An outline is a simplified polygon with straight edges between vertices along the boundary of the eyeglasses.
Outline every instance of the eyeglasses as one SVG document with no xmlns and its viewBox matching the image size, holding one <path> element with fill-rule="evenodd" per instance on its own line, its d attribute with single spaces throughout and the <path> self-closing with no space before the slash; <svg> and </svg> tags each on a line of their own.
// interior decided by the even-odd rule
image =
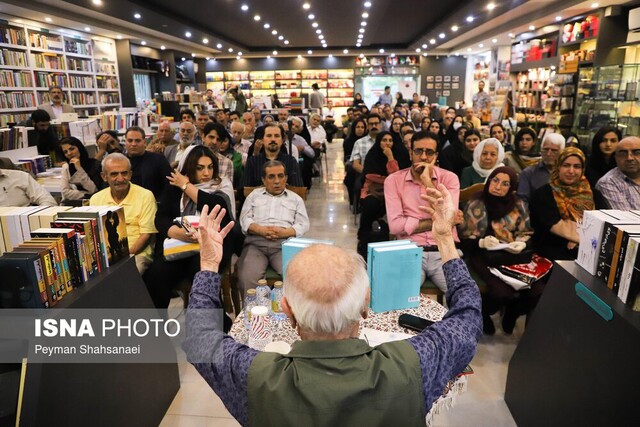
<svg viewBox="0 0 640 427">
<path fill-rule="evenodd" d="M 434 156 L 436 152 L 435 151 L 431 149 L 419 148 L 414 148 L 413 150 L 413 154 L 417 156 L 422 156 L 423 153 L 427 153 L 425 154 L 429 157 Z"/>
<path fill-rule="evenodd" d="M 616 157 L 623 158 L 627 158 L 630 153 L 633 157 L 640 157 L 640 149 L 634 149 L 632 150 L 617 150 L 615 154 Z"/>
<path fill-rule="evenodd" d="M 380 125 L 380 122 L 378 121 L 376 122 L 368 122 L 368 125 L 371 126 L 375 126 Z"/>
<path fill-rule="evenodd" d="M 491 184 L 500 186 L 504 188 L 510 188 L 511 185 L 509 181 L 501 181 L 499 178 L 495 177 L 490 181 L 491 183 Z"/>
</svg>

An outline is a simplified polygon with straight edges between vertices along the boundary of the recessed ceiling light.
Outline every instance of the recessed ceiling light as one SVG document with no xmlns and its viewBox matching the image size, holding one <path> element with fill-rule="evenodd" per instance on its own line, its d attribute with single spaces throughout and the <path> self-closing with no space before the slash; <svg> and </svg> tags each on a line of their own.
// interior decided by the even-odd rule
<svg viewBox="0 0 640 427">
<path fill-rule="evenodd" d="M 343 52 L 344 54 L 348 54 L 349 52 L 349 50 L 348 49 L 344 49 Z"/>
<path fill-rule="evenodd" d="M 165 45 L 161 45 L 160 48 L 161 50 L 165 50 L 166 49 Z"/>
<path fill-rule="evenodd" d="M 209 42 L 208 38 L 203 38 L 202 41 L 204 44 L 208 44 Z"/>
<path fill-rule="evenodd" d="M 511 38 L 515 37 L 514 36 L 514 34 L 512 33 L 508 33 L 508 36 Z"/>
<path fill-rule="evenodd" d="M 312 25 L 313 28 L 317 28 L 318 27 L 318 23 L 317 22 L 313 22 Z"/>
<path fill-rule="evenodd" d="M 270 28 L 270 24 L 269 23 L 266 23 L 262 26 L 266 29 L 269 29 Z"/>
<path fill-rule="evenodd" d="M 368 24 L 367 23 L 366 21 L 362 21 L 360 25 L 363 27 L 364 27 Z"/>
<path fill-rule="evenodd" d="M 422 54 L 424 55 L 422 56 L 427 57 L 428 54 L 426 52 Z"/>
<path fill-rule="evenodd" d="M 485 45 L 481 43 L 480 45 L 479 43 L 479 48 L 483 48 L 484 46 Z"/>
<path fill-rule="evenodd" d="M 122 35 L 117 35 L 116 38 L 118 39 L 122 39 Z"/>
<path fill-rule="evenodd" d="M 275 49 L 272 53 L 274 56 L 278 54 L 278 53 Z"/>
<path fill-rule="evenodd" d="M 493 38 L 492 41 L 492 43 L 495 43 L 493 44 L 497 43 L 498 40 L 495 38 Z"/>
<path fill-rule="evenodd" d="M 271 31 L 272 35 L 277 35 L 278 33 L 278 31 L 274 29 L 274 30 Z"/>
<path fill-rule="evenodd" d="M 194 57 L 197 55 L 194 53 L 192 53 L 191 56 Z"/>
<path fill-rule="evenodd" d="M 92 2 L 93 4 L 98 6 L 102 5 L 102 0 L 92 0 Z"/>
<path fill-rule="evenodd" d="M 52 22 L 52 19 L 50 17 L 46 17 L 44 18 L 46 22 Z"/>
<path fill-rule="evenodd" d="M 223 47 L 222 44 L 219 43 L 215 46 L 219 49 L 221 49 Z"/>
<path fill-rule="evenodd" d="M 368 8 L 371 7 L 371 2 L 368 1 L 364 3 L 364 7 Z"/>
<path fill-rule="evenodd" d="M 323 48 L 327 48 L 327 44 L 324 43 L 322 44 Z"/>
<path fill-rule="evenodd" d="M 436 42 L 436 40 L 434 39 L 430 39 L 430 43 L 433 44 L 437 43 Z"/>
<path fill-rule="evenodd" d="M 141 19 L 141 14 L 137 13 L 136 13 L 133 15 L 135 19 Z"/>
<path fill-rule="evenodd" d="M 561 21 L 562 19 L 562 17 L 560 16 L 556 16 L 555 19 L 557 22 Z"/>
<path fill-rule="evenodd" d="M 186 33 L 185 31 L 185 37 L 190 38 L 192 36 L 191 32 L 187 31 Z"/>
<path fill-rule="evenodd" d="M 382 47 L 380 50 L 379 48 L 379 53 L 384 53 L 385 51 Z"/>
<path fill-rule="evenodd" d="M 360 33 L 364 33 L 365 31 L 365 29 L 364 28 L 360 28 L 359 31 Z"/>
<path fill-rule="evenodd" d="M 331 54 L 328 55 L 329 58 L 333 58 L 333 55 Z"/>
<path fill-rule="evenodd" d="M 362 18 L 366 18 L 365 19 L 369 17 L 369 14 L 366 12 L 365 11 L 362 15 Z"/>
<path fill-rule="evenodd" d="M 304 3 L 302 7 L 303 7 L 303 9 L 307 10 L 311 8 L 309 7 L 311 7 L 309 3 Z"/>
<path fill-rule="evenodd" d="M 231 52 L 229 53 L 233 52 L 233 48 L 228 48 L 228 52 Z"/>
<path fill-rule="evenodd" d="M 267 55 L 267 59 L 271 59 L 271 55 Z"/>
<path fill-rule="evenodd" d="M 364 58 L 364 54 L 362 52 L 359 56 L 360 58 Z"/>
<path fill-rule="evenodd" d="M 453 32 L 457 32 L 459 28 L 457 25 L 453 25 L 451 28 L 451 29 Z"/>
<path fill-rule="evenodd" d="M 315 15 L 313 14 L 309 14 L 308 17 L 309 20 L 311 20 L 315 19 Z"/>
<path fill-rule="evenodd" d="M 181 60 L 184 61 L 187 59 L 184 57 L 182 57 Z"/>
<path fill-rule="evenodd" d="M 324 35 L 318 35 L 318 37 L 321 41 L 322 40 L 324 39 Z"/>
<path fill-rule="evenodd" d="M 238 53 L 239 56 L 242 56 L 243 54 L 240 50 Z"/>
<path fill-rule="evenodd" d="M 280 40 L 284 40 L 284 36 L 282 35 L 281 35 L 277 38 Z"/>
<path fill-rule="evenodd" d="M 466 19 L 466 21 L 470 23 L 473 22 L 474 18 L 473 16 L 468 16 Z"/>
<path fill-rule="evenodd" d="M 204 58 L 208 61 L 212 58 L 209 57 Z"/>
<path fill-rule="evenodd" d="M 288 40 L 284 40 L 284 44 L 287 45 L 289 44 L 289 41 Z"/>
<path fill-rule="evenodd" d="M 313 52 L 312 50 L 308 50 L 307 52 L 310 56 Z"/>
<path fill-rule="evenodd" d="M 472 48 L 468 48 L 467 51 L 470 52 L 472 51 Z"/>
<path fill-rule="evenodd" d="M 90 32 L 91 30 L 91 28 L 89 27 L 84 27 L 84 31 L 86 32 Z"/>
<path fill-rule="evenodd" d="M 142 42 L 141 40 L 141 45 L 143 45 L 143 46 L 147 44 L 147 42 L 143 40 Z"/>
<path fill-rule="evenodd" d="M 260 21 L 261 18 L 260 15 L 255 15 L 253 19 L 256 21 Z"/>
<path fill-rule="evenodd" d="M 241 7 L 242 12 L 243 11 L 247 11 L 249 8 L 249 6 L 245 4 L 244 3 Z"/>
<path fill-rule="evenodd" d="M 425 43 L 426 44 L 422 44 L 422 48 L 425 49 L 427 49 L 428 45 Z"/>
<path fill-rule="evenodd" d="M 316 32 L 316 34 L 322 34 L 322 30 L 320 29 L 318 29 L 314 32 Z"/>
<path fill-rule="evenodd" d="M 592 3 L 591 6 L 593 8 L 598 8 L 599 6 L 599 4 L 597 3 Z"/>
<path fill-rule="evenodd" d="M 361 47 L 361 43 L 359 41 L 357 44 L 356 42 L 356 47 Z"/>
<path fill-rule="evenodd" d="M 240 60 L 242 58 L 240 56 L 236 56 L 236 60 Z"/>
<path fill-rule="evenodd" d="M 496 6 L 495 3 L 492 2 L 487 5 L 487 10 L 491 11 L 491 10 L 495 9 Z"/>
<path fill-rule="evenodd" d="M 415 51 L 417 53 L 421 52 L 421 49 L 420 48 L 416 48 Z"/>
<path fill-rule="evenodd" d="M 440 33 L 439 36 L 439 38 L 444 39 L 445 37 L 445 33 Z"/>
<path fill-rule="evenodd" d="M 534 25 L 530 25 L 529 28 L 530 31 L 534 31 L 535 30 L 535 26 Z"/>
</svg>

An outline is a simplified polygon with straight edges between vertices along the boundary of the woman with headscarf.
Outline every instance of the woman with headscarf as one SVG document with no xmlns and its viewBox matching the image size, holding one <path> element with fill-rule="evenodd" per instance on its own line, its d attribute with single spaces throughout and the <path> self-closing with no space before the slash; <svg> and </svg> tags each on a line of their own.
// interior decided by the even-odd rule
<svg viewBox="0 0 640 427">
<path fill-rule="evenodd" d="M 475 194 L 464 209 L 464 221 L 459 227 L 465 253 L 471 265 L 487 284 L 487 291 L 482 297 L 483 327 L 485 334 L 492 334 L 496 331 L 490 316 L 505 306 L 505 311 L 502 324 L 505 333 L 510 334 L 513 330 L 517 317 L 530 311 L 534 306 L 543 289 L 543 283 L 536 283 L 529 290 L 518 291 L 491 273 L 487 268 L 499 265 L 510 265 L 531 261 L 531 251 L 525 250 L 533 232 L 529 219 L 529 213 L 525 203 L 516 196 L 517 178 L 515 171 L 508 167 L 498 167 L 492 171 L 483 190 Z M 490 251 L 485 248 L 494 246 L 490 242 L 498 242 L 509 244 L 509 250 Z"/>
<path fill-rule="evenodd" d="M 355 93 L 352 105 L 352 107 L 356 107 L 364 104 L 364 101 L 361 94 L 358 92 L 359 93 Z"/>
<path fill-rule="evenodd" d="M 504 166 L 502 162 L 505 154 L 502 144 L 496 138 L 489 138 L 480 142 L 475 148 L 473 154 L 473 160 L 472 165 L 463 169 L 460 179 L 460 188 L 466 188 L 477 183 L 485 183 L 487 178 L 497 166 Z"/>
<path fill-rule="evenodd" d="M 515 170 L 518 175 L 527 167 L 537 164 L 540 159 L 540 155 L 536 150 L 537 133 L 532 129 L 527 127 L 521 129 L 515 136 L 513 151 L 510 151 L 505 154 L 504 164 Z"/>
<path fill-rule="evenodd" d="M 552 260 L 572 260 L 577 258 L 579 238 L 577 228 L 585 210 L 591 210 L 595 208 L 593 192 L 584 174 L 584 167 L 586 163 L 586 157 L 582 151 L 573 147 L 563 149 L 551 174 L 550 182 L 533 192 L 529 205 L 532 225 L 535 231 L 533 242 L 537 253 Z"/>
<path fill-rule="evenodd" d="M 66 160 L 62 166 L 61 177 L 61 191 L 63 200 L 80 200 L 89 197 L 103 187 L 104 182 L 101 177 L 101 165 L 97 160 L 89 158 L 88 152 L 80 140 L 74 137 L 66 137 L 61 140 L 60 144 L 60 148 Z"/>
<path fill-rule="evenodd" d="M 392 135 L 394 140 L 394 143 L 402 143 L 402 137 L 400 131 L 402 125 L 404 121 L 402 117 L 393 117 L 391 121 L 391 123 L 389 127 L 389 131 Z"/>
<path fill-rule="evenodd" d="M 461 141 L 457 138 L 450 140 L 451 144 L 447 148 L 443 150 L 439 156 L 439 166 L 454 173 L 459 177 L 460 177 L 464 168 L 473 164 L 473 154 L 475 147 L 480 143 L 481 135 L 477 129 L 469 129 L 465 132 L 464 137 Z"/>
<path fill-rule="evenodd" d="M 266 126 L 271 124 L 274 123 L 275 120 L 273 116 L 269 114 L 268 114 L 264 116 L 263 121 L 263 125 Z"/>
<path fill-rule="evenodd" d="M 382 131 L 377 135 L 375 143 L 366 155 L 364 164 L 363 175 L 365 180 L 360 194 L 362 211 L 358 233 L 360 253 L 366 252 L 366 247 L 370 240 L 368 236 L 372 229 L 373 222 L 385 214 L 384 191 L 384 182 L 387 176 L 399 170 L 410 166 L 409 154 L 403 143 L 394 143 L 393 137 L 389 131 Z"/>
<path fill-rule="evenodd" d="M 594 136 L 592 140 L 591 153 L 589 157 L 588 165 L 586 171 L 586 176 L 592 188 L 594 188 L 598 180 L 613 168 L 617 166 L 614 154 L 617 146 L 622 137 L 620 130 L 614 127 L 606 126 L 599 129 Z"/>
<path fill-rule="evenodd" d="M 349 204 L 353 206 L 354 198 L 358 195 L 354 195 L 355 181 L 359 175 L 352 167 L 350 161 L 351 154 L 353 150 L 354 145 L 357 140 L 367 135 L 367 123 L 365 119 L 361 117 L 358 117 L 352 123 L 347 137 L 343 143 L 343 151 L 344 155 L 343 159 L 345 166 L 345 176 L 343 182 L 347 188 L 349 200 Z"/>
<path fill-rule="evenodd" d="M 467 126 L 464 121 L 463 117 L 459 115 L 454 117 L 453 121 L 446 130 L 446 132 L 438 132 L 441 139 L 439 146 L 440 152 L 446 148 L 450 145 L 452 140 L 464 141 L 464 133 L 461 138 L 459 130 L 462 128 L 469 129 L 473 126 Z"/>
</svg>

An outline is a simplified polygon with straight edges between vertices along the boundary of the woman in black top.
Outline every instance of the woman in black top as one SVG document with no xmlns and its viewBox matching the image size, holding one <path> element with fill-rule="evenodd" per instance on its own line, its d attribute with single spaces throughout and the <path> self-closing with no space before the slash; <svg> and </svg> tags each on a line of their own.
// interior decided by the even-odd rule
<svg viewBox="0 0 640 427">
<path fill-rule="evenodd" d="M 480 141 L 481 136 L 477 129 L 468 129 L 465 133 L 463 142 L 456 138 L 452 138 L 448 147 L 444 149 L 439 157 L 439 166 L 454 173 L 460 178 L 463 169 L 468 166 L 471 166 L 473 162 L 473 151 L 475 147 Z"/>
<path fill-rule="evenodd" d="M 352 205 L 354 200 L 354 193 L 355 181 L 359 175 L 352 167 L 350 161 L 351 154 L 355 143 L 357 140 L 367 135 L 367 121 L 362 117 L 355 119 L 351 125 L 348 136 L 343 143 L 344 161 L 346 174 L 343 183 L 347 187 L 350 206 Z"/>
<path fill-rule="evenodd" d="M 365 104 L 361 94 L 359 93 L 355 93 L 352 105 L 354 107 Z"/>
<path fill-rule="evenodd" d="M 599 129 L 594 136 L 592 142 L 591 153 L 586 172 L 587 179 L 593 189 L 599 179 L 616 166 L 616 163 L 614 154 L 617 146 L 622 137 L 620 130 L 614 127 L 605 126 Z"/>
</svg>

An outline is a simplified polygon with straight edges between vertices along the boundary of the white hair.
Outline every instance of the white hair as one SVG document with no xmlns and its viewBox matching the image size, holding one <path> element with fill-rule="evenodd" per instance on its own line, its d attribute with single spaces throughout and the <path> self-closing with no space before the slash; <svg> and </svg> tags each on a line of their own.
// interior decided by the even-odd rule
<svg viewBox="0 0 640 427">
<path fill-rule="evenodd" d="M 369 288 L 369 279 L 363 259 L 353 251 L 342 250 L 344 258 L 340 266 L 329 266 L 323 269 L 318 269 L 320 277 L 309 278 L 304 272 L 308 269 L 304 265 L 297 266 L 296 257 L 293 258 L 287 269 L 284 284 L 284 292 L 293 313 L 300 327 L 311 332 L 320 334 L 335 335 L 346 332 L 362 317 L 362 313 L 367 310 L 366 301 Z M 343 288 L 338 292 L 339 296 L 334 300 L 322 302 L 309 298 L 303 290 L 308 280 L 314 280 L 332 284 L 327 286 L 327 292 L 331 292 L 330 286 L 338 286 Z"/>
<path fill-rule="evenodd" d="M 475 148 L 473 152 L 473 161 L 472 166 L 475 171 L 482 177 L 486 179 L 494 169 L 500 166 L 503 166 L 503 160 L 505 156 L 504 148 L 500 142 L 500 141 L 495 138 L 488 138 L 481 141 Z M 497 159 L 495 164 L 492 169 L 485 169 L 481 168 L 480 163 L 480 158 L 483 150 L 486 145 L 496 146 L 497 152 Z"/>
<path fill-rule="evenodd" d="M 565 137 L 558 133 L 548 133 L 544 136 L 541 147 L 542 145 L 543 147 L 545 143 L 548 142 L 558 147 L 560 151 L 564 150 L 566 143 Z"/>
<path fill-rule="evenodd" d="M 111 153 L 107 155 L 102 159 L 101 164 L 102 171 L 105 171 L 105 167 L 108 161 L 122 161 L 127 163 L 130 170 L 131 168 L 131 163 L 128 157 L 121 153 Z"/>
</svg>

